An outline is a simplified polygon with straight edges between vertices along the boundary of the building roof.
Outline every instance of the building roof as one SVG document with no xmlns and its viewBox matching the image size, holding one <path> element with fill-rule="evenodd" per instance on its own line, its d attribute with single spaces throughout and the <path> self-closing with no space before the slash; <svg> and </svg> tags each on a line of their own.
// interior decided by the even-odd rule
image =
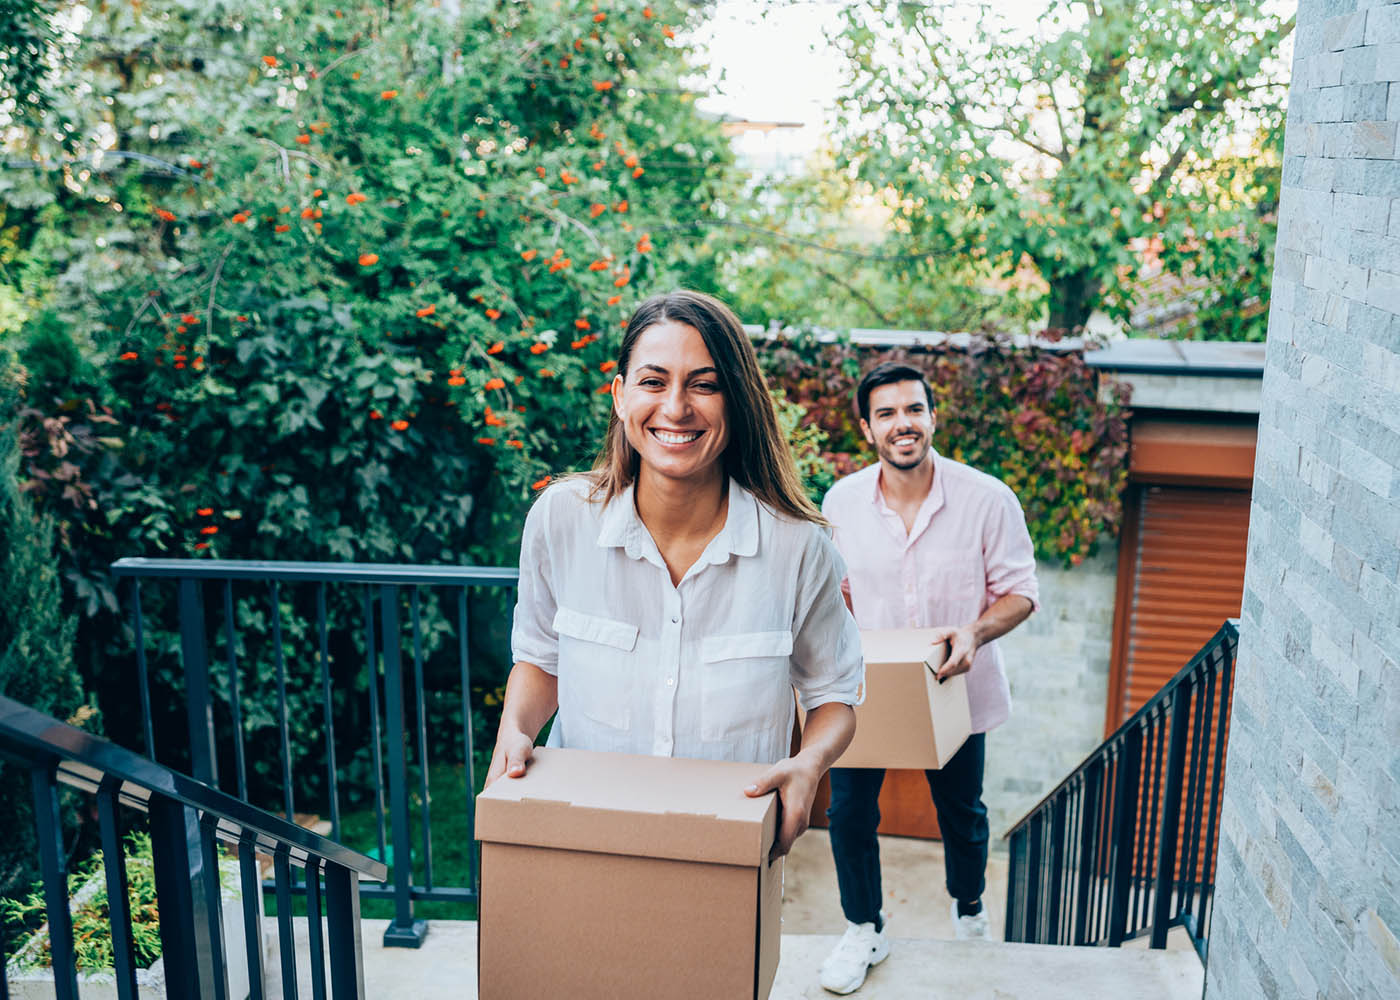
<svg viewBox="0 0 1400 1000">
<path fill-rule="evenodd" d="M 1140 339 L 1123 339 L 1104 348 L 1085 352 L 1085 361 L 1090 367 L 1117 372 L 1169 375 L 1236 376 L 1262 378 L 1265 360 L 1265 345 L 1261 343 Z"/>
</svg>

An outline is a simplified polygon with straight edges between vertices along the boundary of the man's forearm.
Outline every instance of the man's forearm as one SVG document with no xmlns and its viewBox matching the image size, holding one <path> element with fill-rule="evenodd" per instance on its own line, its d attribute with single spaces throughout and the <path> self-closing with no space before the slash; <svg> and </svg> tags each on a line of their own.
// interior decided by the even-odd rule
<svg viewBox="0 0 1400 1000">
<path fill-rule="evenodd" d="M 1028 618 L 1034 607 L 1030 599 L 1020 594 L 1008 594 L 1000 598 L 987 608 L 973 625 L 978 646 L 982 645 L 1007 633 Z"/>
</svg>

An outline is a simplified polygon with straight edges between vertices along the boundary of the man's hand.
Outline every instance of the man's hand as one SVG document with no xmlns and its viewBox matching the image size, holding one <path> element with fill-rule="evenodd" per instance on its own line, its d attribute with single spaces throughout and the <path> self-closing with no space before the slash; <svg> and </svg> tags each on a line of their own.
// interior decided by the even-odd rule
<svg viewBox="0 0 1400 1000">
<path fill-rule="evenodd" d="M 823 769 L 817 756 L 800 753 L 795 757 L 790 757 L 778 762 L 744 791 L 750 797 L 757 797 L 777 790 L 780 803 L 778 836 L 770 855 L 770 861 L 787 854 L 795 841 L 808 827 L 812 805 Z"/>
<path fill-rule="evenodd" d="M 534 740 L 520 731 L 503 731 L 499 733 L 492 760 L 486 776 L 483 788 L 488 787 L 503 774 L 513 778 L 522 777 L 526 772 L 528 764 L 533 756 Z"/>
<path fill-rule="evenodd" d="M 931 630 L 930 635 L 931 644 L 936 646 L 946 642 L 950 645 L 948 656 L 936 675 L 940 682 L 968 671 L 972 665 L 973 658 L 980 645 L 975 625 L 943 626 Z"/>
</svg>

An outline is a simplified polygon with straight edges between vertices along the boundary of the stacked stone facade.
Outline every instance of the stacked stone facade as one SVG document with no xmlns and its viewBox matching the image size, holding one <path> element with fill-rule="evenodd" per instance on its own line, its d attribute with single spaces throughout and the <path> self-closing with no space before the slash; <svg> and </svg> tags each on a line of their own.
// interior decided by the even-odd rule
<svg viewBox="0 0 1400 1000">
<path fill-rule="evenodd" d="M 1400 996 L 1400 155 L 1400 4 L 1342 0 L 1302 0 L 1299 8 L 1254 491 L 1239 662 L 1232 716 L 1215 905 L 1205 995 L 1212 1000 L 1321 997 L 1332 999 Z"/>
</svg>

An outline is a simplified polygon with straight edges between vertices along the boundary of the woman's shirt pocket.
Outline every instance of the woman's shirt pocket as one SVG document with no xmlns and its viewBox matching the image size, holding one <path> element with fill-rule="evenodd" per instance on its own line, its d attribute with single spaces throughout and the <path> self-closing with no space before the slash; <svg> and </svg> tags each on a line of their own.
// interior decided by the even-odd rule
<svg viewBox="0 0 1400 1000">
<path fill-rule="evenodd" d="M 769 729 L 780 723 L 792 699 L 789 663 L 793 647 L 791 630 L 768 631 L 706 637 L 701 643 L 700 709 L 701 739 L 708 741 L 729 740 L 740 734 L 752 735 L 756 731 Z"/>
<path fill-rule="evenodd" d="M 626 729 L 630 721 L 630 703 L 634 686 L 631 674 L 632 657 L 628 655 L 636 648 L 639 631 L 637 626 L 600 616 L 587 614 L 562 606 L 557 609 L 552 623 L 559 640 L 558 696 L 561 718 L 567 720 L 574 711 L 597 723 L 617 729 Z"/>
</svg>

